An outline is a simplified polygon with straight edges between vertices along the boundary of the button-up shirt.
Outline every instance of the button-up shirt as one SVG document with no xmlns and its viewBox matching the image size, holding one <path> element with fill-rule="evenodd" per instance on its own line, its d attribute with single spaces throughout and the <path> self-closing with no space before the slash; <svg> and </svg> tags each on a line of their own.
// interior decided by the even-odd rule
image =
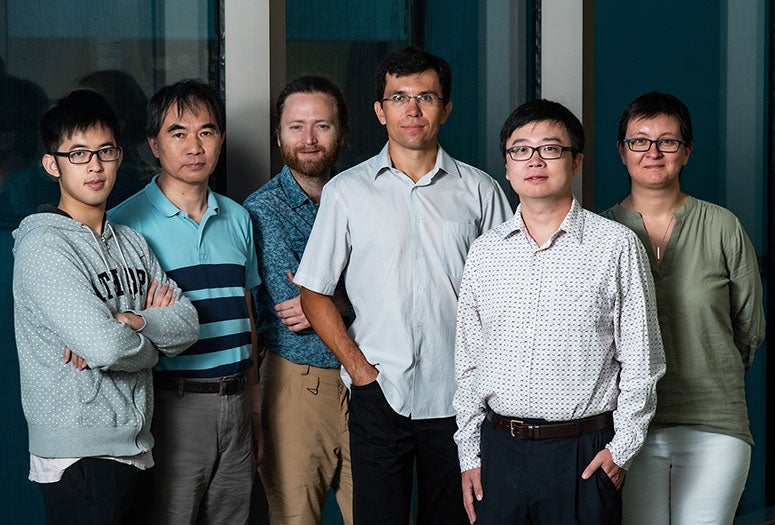
<svg viewBox="0 0 775 525">
<path fill-rule="evenodd" d="M 337 368 L 341 365 L 333 354 L 310 328 L 293 333 L 282 323 L 274 310 L 275 305 L 299 295 L 299 288 L 290 281 L 287 274 L 296 272 L 317 214 L 318 204 L 309 199 L 296 182 L 288 167 L 284 166 L 280 173 L 248 197 L 243 205 L 248 211 L 252 219 L 259 270 L 262 282 L 255 292 L 258 314 L 256 326 L 260 341 L 270 350 L 291 362 L 323 368 Z"/>
<path fill-rule="evenodd" d="M 468 248 L 480 234 L 505 220 L 511 213 L 507 200 L 497 183 L 485 173 L 452 158 L 439 147 L 435 166 L 415 183 L 407 175 L 392 167 L 386 146 L 380 154 L 336 176 L 324 187 L 318 216 L 295 279 L 296 283 L 316 292 L 331 296 L 341 275 L 345 275 L 345 287 L 356 317 L 348 332 L 365 356 L 380 371 L 377 380 L 391 407 L 399 414 L 417 419 L 453 416 L 452 399 L 454 391 L 454 326 L 458 291 Z M 343 380 L 349 385 L 349 378 L 343 370 Z"/>
<path fill-rule="evenodd" d="M 528 235 L 519 208 L 514 218 L 484 235 L 472 247 L 466 265 L 459 302 L 455 356 L 458 385 L 454 401 L 459 429 L 455 436 L 459 448 L 461 471 L 480 466 L 480 427 L 488 409 L 508 417 L 568 421 L 613 411 L 615 438 L 607 445 L 616 464 L 626 469 L 645 440 L 646 430 L 656 408 L 655 386 L 665 369 L 654 291 L 647 256 L 639 239 L 630 230 L 585 210 L 573 199 L 571 209 L 556 232 L 541 247 Z"/>
</svg>

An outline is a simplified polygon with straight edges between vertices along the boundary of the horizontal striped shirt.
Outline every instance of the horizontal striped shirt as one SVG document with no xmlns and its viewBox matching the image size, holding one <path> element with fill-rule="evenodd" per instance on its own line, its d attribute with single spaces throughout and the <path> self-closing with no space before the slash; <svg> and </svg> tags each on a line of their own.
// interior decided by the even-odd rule
<svg viewBox="0 0 775 525">
<path fill-rule="evenodd" d="M 212 191 L 208 191 L 208 208 L 198 224 L 169 200 L 160 190 L 155 177 L 145 188 L 110 211 L 109 215 L 117 222 L 129 225 L 143 234 L 168 275 L 175 280 L 197 309 L 200 323 L 199 341 L 174 358 L 161 357 L 154 371 L 158 374 L 179 377 L 220 377 L 241 372 L 251 365 L 251 338 L 249 314 L 244 291 L 260 285 L 251 222 L 248 213 L 237 203 Z"/>
</svg>

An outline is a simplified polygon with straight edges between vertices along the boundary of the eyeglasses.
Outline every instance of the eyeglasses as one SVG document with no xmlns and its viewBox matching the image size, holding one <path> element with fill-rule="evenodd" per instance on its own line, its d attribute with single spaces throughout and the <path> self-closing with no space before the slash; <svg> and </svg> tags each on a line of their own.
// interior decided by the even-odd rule
<svg viewBox="0 0 775 525">
<path fill-rule="evenodd" d="M 423 107 L 431 107 L 437 105 L 440 101 L 442 104 L 446 103 L 446 100 L 432 93 L 424 93 L 417 95 L 409 95 L 397 93 L 381 100 L 381 102 L 388 102 L 397 107 L 404 107 L 408 105 L 412 99 L 416 100 L 418 104 Z"/>
<path fill-rule="evenodd" d="M 51 155 L 62 157 L 67 157 L 70 163 L 78 165 L 79 164 L 88 164 L 91 160 L 94 154 L 97 154 L 100 161 L 107 162 L 112 162 L 116 161 L 120 158 L 122 150 L 121 146 L 116 146 L 112 147 L 107 147 L 95 151 L 89 150 L 74 150 L 67 152 L 50 152 Z"/>
<path fill-rule="evenodd" d="M 658 151 L 664 153 L 674 153 L 678 151 L 682 145 L 686 144 L 686 141 L 675 139 L 666 138 L 653 140 L 640 137 L 635 138 L 626 138 L 622 140 L 632 152 L 648 152 L 653 144 L 655 144 Z"/>
<path fill-rule="evenodd" d="M 536 151 L 543 160 L 554 160 L 560 158 L 565 151 L 574 151 L 573 147 L 568 147 L 555 144 L 545 144 L 536 147 L 526 146 L 516 146 L 506 149 L 505 151 L 513 161 L 527 161 L 531 159 Z"/>
</svg>

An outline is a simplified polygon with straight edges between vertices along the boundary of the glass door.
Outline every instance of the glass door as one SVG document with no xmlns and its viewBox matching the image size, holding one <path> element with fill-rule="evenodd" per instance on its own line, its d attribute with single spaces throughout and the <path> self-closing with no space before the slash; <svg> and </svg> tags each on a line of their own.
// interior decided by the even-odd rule
<svg viewBox="0 0 775 525">
<path fill-rule="evenodd" d="M 18 362 L 14 338 L 11 282 L 13 261 L 11 233 L 23 217 L 34 212 L 41 203 L 58 203 L 58 187 L 42 170 L 40 163 L 42 152 L 38 134 L 40 117 L 52 103 L 74 88 L 83 87 L 100 91 L 109 99 L 123 123 L 122 144 L 126 155 L 108 206 L 119 202 L 145 185 L 157 170 L 157 165 L 147 146 L 145 138 L 145 106 L 149 97 L 166 83 L 189 77 L 203 78 L 218 87 L 221 83 L 219 2 L 215 0 L 140 0 L 133 2 L 94 2 L 83 0 L 1 0 L 0 5 L 0 381 L 3 385 L 2 410 L 4 417 L 1 446 L 2 450 L 0 523 L 43 523 L 42 503 L 35 484 L 26 480 L 28 470 L 27 431 L 20 404 Z"/>
</svg>

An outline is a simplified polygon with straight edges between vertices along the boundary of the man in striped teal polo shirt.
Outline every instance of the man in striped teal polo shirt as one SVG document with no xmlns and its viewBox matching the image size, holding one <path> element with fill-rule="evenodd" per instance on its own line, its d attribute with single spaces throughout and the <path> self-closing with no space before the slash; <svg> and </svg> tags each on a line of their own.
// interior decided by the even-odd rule
<svg viewBox="0 0 775 525">
<path fill-rule="evenodd" d="M 250 216 L 239 204 L 208 189 L 208 180 L 217 163 L 224 137 L 225 115 L 223 101 L 214 89 L 198 80 L 186 80 L 163 88 L 153 96 L 148 106 L 147 135 L 153 154 L 159 159 L 162 171 L 142 190 L 109 212 L 112 218 L 143 233 L 168 275 L 175 280 L 197 309 L 200 323 L 199 341 L 177 357 L 161 360 L 154 369 L 155 411 L 151 429 L 157 441 L 153 451 L 157 466 L 151 472 L 147 522 L 159 523 L 247 523 L 255 467 L 253 428 L 260 429 L 260 402 L 257 384 L 257 347 L 253 327 L 253 302 L 250 290 L 260 284 Z"/>
</svg>

